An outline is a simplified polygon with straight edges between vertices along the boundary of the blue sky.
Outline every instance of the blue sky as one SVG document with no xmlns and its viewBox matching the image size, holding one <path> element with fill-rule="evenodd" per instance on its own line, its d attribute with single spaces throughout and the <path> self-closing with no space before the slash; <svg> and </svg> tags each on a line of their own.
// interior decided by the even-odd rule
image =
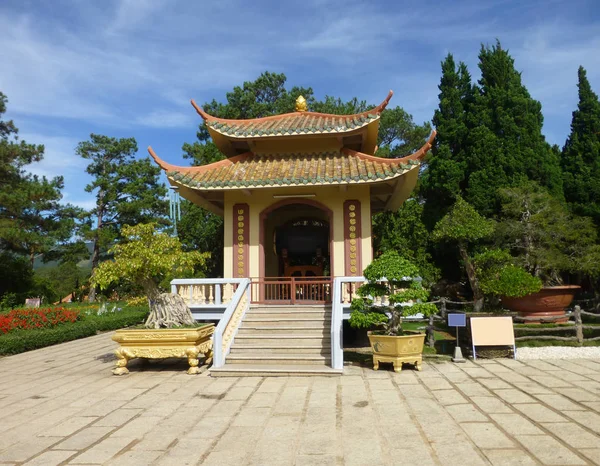
<svg viewBox="0 0 600 466">
<path fill-rule="evenodd" d="M 347 99 L 355 96 L 378 104 L 391 88 L 396 92 L 390 106 L 400 105 L 419 122 L 430 120 L 437 105 L 440 62 L 449 51 L 467 64 L 474 77 L 478 78 L 477 59 L 480 43 L 492 44 L 497 37 L 509 49 L 532 96 L 542 102 L 545 119 L 544 133 L 550 142 L 562 145 L 569 131 L 571 113 L 577 104 L 577 66 L 583 65 L 596 92 L 600 94 L 600 5 L 597 0 L 427 1 L 307 0 L 300 2 L 244 0 L 195 1 L 185 0 L 113 0 L 91 1 L 65 0 L 3 0 L 0 4 L 0 90 L 9 97 L 7 117 L 14 120 L 24 140 L 46 145 L 46 160 L 30 168 L 37 174 L 65 177 L 65 201 L 91 208 L 94 199 L 83 190 L 89 179 L 84 172 L 86 163 L 74 155 L 75 145 L 93 133 L 137 138 L 141 157 L 147 157 L 146 148 L 150 144 L 168 162 L 186 164 L 181 157 L 181 144 L 194 141 L 199 118 L 188 102 L 193 97 L 199 104 L 213 99 L 224 100 L 226 92 L 266 70 L 286 73 L 289 85 L 312 86 L 318 98 L 329 94 Z"/>
</svg>

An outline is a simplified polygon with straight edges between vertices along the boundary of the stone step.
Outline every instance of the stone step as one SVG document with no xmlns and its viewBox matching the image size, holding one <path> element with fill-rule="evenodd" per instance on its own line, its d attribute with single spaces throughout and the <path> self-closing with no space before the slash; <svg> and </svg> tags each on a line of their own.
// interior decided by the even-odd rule
<svg viewBox="0 0 600 466">
<path fill-rule="evenodd" d="M 283 311 L 281 312 L 290 311 L 331 311 L 331 305 L 324 305 L 320 304 L 310 305 L 303 304 L 287 305 L 271 305 L 257 304 L 255 305 L 251 305 L 248 312 L 259 311 Z"/>
<path fill-rule="evenodd" d="M 293 376 L 337 376 L 342 375 L 342 370 L 337 370 L 325 365 L 318 364 L 310 365 L 298 365 L 244 364 L 234 365 L 226 364 L 220 368 L 210 368 L 210 374 L 214 377 L 235 377 L 248 376 L 273 377 L 282 376 L 286 377 Z"/>
<path fill-rule="evenodd" d="M 284 318 L 278 319 L 246 316 L 240 326 L 240 328 L 246 328 L 259 326 L 272 328 L 273 327 L 287 327 L 291 326 L 317 328 L 328 328 L 331 326 L 331 322 L 320 319 L 302 318 Z"/>
<path fill-rule="evenodd" d="M 254 344 L 250 345 L 244 344 L 238 344 L 237 342 L 232 345 L 230 352 L 231 355 L 248 355 L 257 354 L 270 355 L 309 354 L 315 355 L 330 356 L 331 352 L 330 344 L 326 345 L 289 345 L 285 346 L 274 344 Z"/>
<path fill-rule="evenodd" d="M 236 336 L 232 347 L 238 344 L 245 345 L 276 345 L 280 347 L 295 346 L 312 346 L 319 346 L 330 347 L 331 343 L 330 335 L 323 336 L 315 335 L 289 335 L 285 334 L 273 336 L 274 335 L 244 335 L 239 333 Z"/>
<path fill-rule="evenodd" d="M 228 355 L 226 358 L 226 364 L 237 365 L 255 364 L 268 365 L 309 365 L 320 364 L 327 365 L 331 363 L 331 356 L 298 354 L 282 355 L 274 355 L 258 352 L 253 354 L 235 355 Z"/>
<path fill-rule="evenodd" d="M 331 312 L 329 311 L 312 310 L 308 311 L 303 311 L 291 310 L 287 311 L 255 310 L 249 310 L 246 314 L 246 318 L 270 318 L 274 319 L 297 318 L 307 318 L 331 321 Z"/>
<path fill-rule="evenodd" d="M 237 336 L 244 335 L 260 335 L 276 337 L 280 335 L 302 335 L 316 337 L 330 336 L 330 329 L 323 326 L 317 327 L 300 326 L 296 325 L 278 326 L 273 326 L 257 325 L 247 326 L 241 325 L 238 330 Z"/>
</svg>

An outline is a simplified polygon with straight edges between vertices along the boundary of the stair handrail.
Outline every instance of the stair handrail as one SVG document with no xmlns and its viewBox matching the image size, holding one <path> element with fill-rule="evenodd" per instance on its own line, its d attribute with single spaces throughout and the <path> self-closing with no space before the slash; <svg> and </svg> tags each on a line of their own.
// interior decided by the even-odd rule
<svg viewBox="0 0 600 466">
<path fill-rule="evenodd" d="M 331 353 L 332 369 L 343 370 L 344 361 L 343 348 L 343 330 L 342 326 L 343 316 L 343 292 L 342 287 L 344 284 L 356 282 L 364 282 L 365 278 L 361 276 L 343 276 L 339 277 L 335 277 L 333 283 L 332 303 L 331 326 Z"/>
<path fill-rule="evenodd" d="M 231 300 L 228 304 L 223 315 L 215 329 L 213 336 L 213 368 L 219 368 L 224 366 L 225 360 L 238 327 L 242 320 L 250 304 L 250 285 L 251 281 L 248 277 L 241 280 Z M 234 317 L 237 321 L 231 323 L 235 324 L 235 328 L 227 328 Z M 223 347 L 224 336 L 226 346 Z"/>
</svg>

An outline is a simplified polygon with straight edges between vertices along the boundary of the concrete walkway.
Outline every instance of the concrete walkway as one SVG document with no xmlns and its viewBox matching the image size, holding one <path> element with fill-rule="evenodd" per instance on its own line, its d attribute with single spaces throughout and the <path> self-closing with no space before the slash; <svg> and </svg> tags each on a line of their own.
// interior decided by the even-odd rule
<svg viewBox="0 0 600 466">
<path fill-rule="evenodd" d="M 197 376 L 185 375 L 186 361 L 132 362 L 129 376 L 111 376 L 114 344 L 106 334 L 19 355 L 0 359 L 0 464 L 55 465 L 59 464 L 192 465 L 407 465 L 544 464 L 559 465 L 600 464 L 600 360 L 515 361 L 507 360 L 469 362 L 463 365 L 426 363 L 421 373 L 407 369 L 399 374 L 348 365 L 342 378 L 211 378 L 207 373 Z"/>
</svg>

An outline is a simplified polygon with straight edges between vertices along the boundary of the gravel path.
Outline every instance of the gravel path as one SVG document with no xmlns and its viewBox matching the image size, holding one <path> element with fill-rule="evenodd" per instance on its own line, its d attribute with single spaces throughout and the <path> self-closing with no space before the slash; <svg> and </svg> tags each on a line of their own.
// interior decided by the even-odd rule
<svg viewBox="0 0 600 466">
<path fill-rule="evenodd" d="M 525 347 L 517 349 L 517 359 L 522 360 L 553 359 L 577 359 L 596 358 L 600 359 L 600 346 L 580 347 L 570 347 L 549 346 L 545 347 Z"/>
</svg>

